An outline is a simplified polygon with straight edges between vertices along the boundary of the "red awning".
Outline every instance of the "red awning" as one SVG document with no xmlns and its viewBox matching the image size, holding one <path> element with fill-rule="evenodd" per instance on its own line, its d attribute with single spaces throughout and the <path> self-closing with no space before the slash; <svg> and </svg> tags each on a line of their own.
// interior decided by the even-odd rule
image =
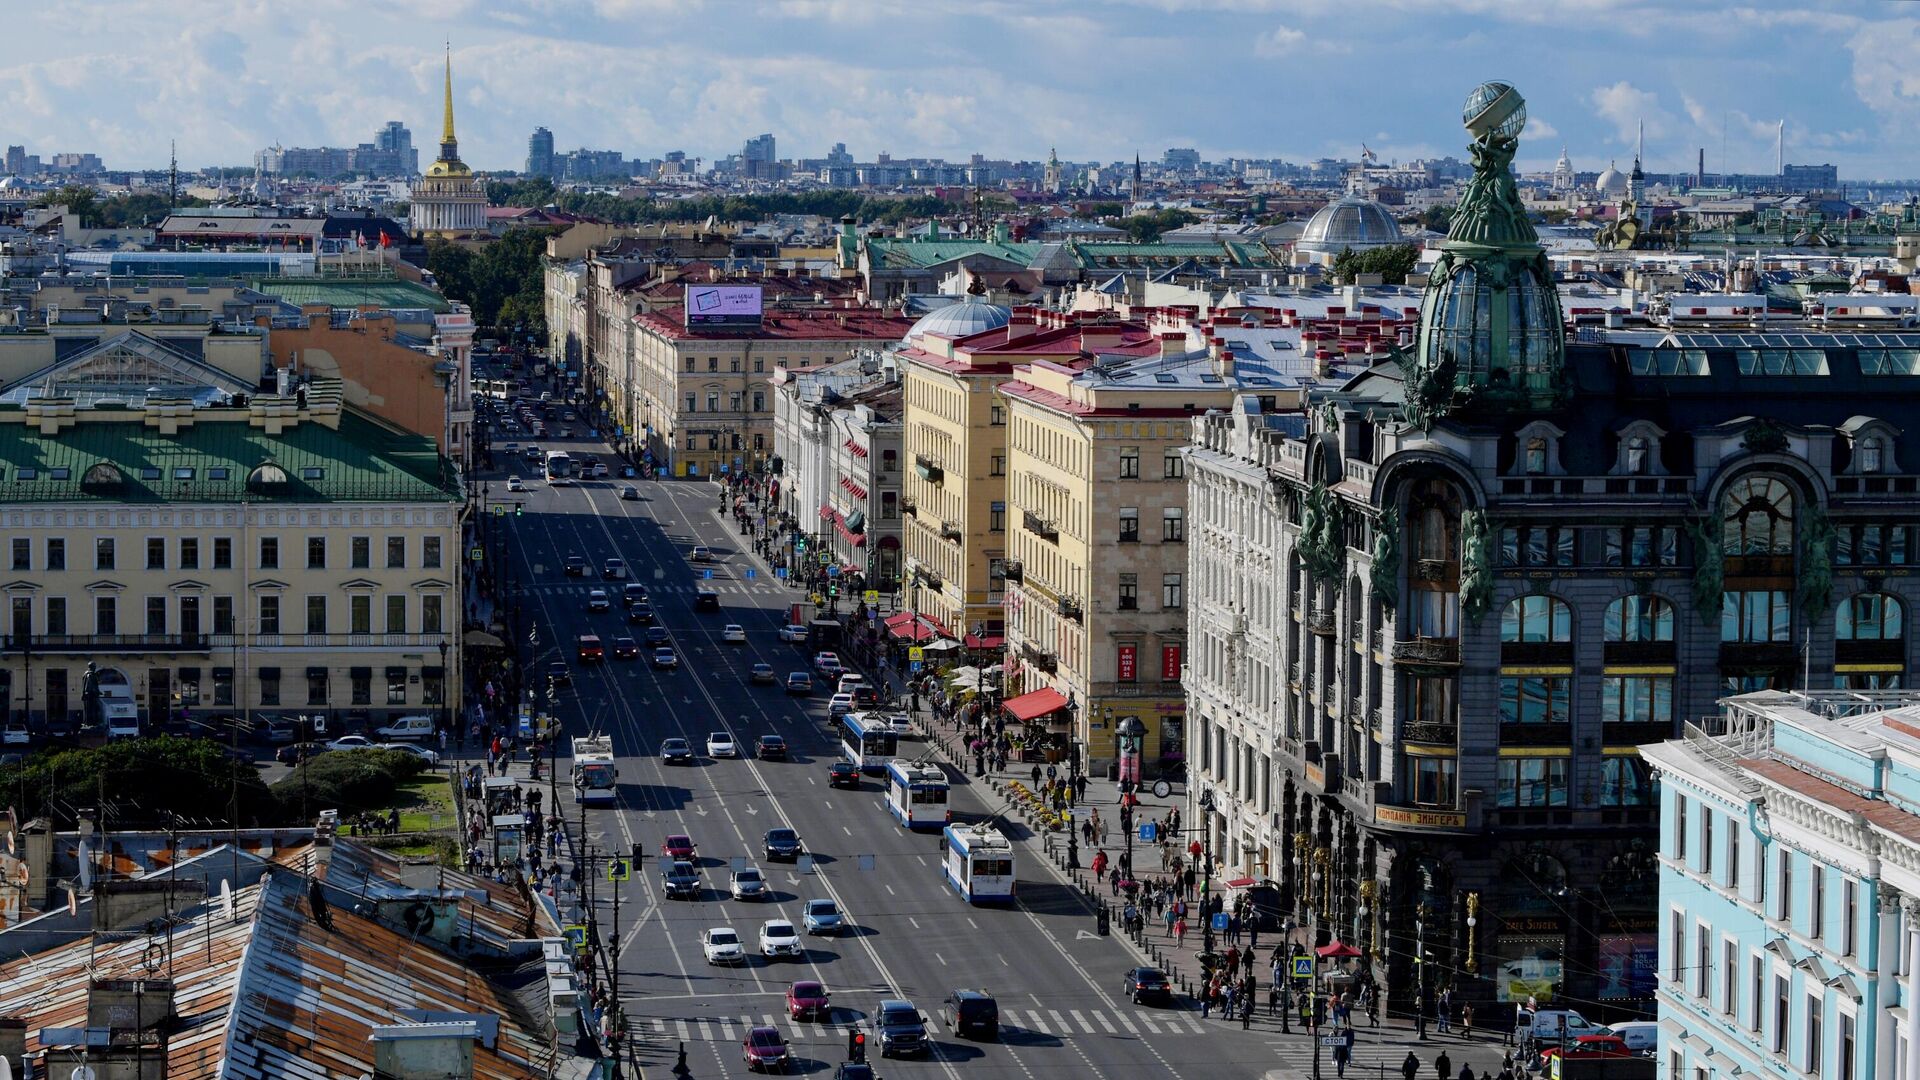
<svg viewBox="0 0 1920 1080">
<path fill-rule="evenodd" d="M 905 625 L 916 617 L 913 612 L 900 612 L 884 619 L 884 625 L 890 630 Z"/>
<path fill-rule="evenodd" d="M 1067 703 L 1066 698 L 1058 691 L 1049 687 L 1021 695 L 1008 700 L 1003 705 L 1004 709 L 1018 720 L 1029 721 L 1064 708 Z"/>
<path fill-rule="evenodd" d="M 918 644 L 943 636 L 942 628 L 935 622 L 926 616 L 915 616 L 911 613 L 903 613 L 887 620 L 888 631 L 892 637 Z"/>
<path fill-rule="evenodd" d="M 863 533 L 854 533 L 845 525 L 844 520 L 836 517 L 835 522 L 836 528 L 842 537 L 855 547 L 863 546 L 866 542 L 867 536 Z"/>
<path fill-rule="evenodd" d="M 1323 959 L 1342 958 L 1354 958 L 1362 955 L 1358 949 L 1337 939 L 1315 950 L 1317 955 Z"/>
<path fill-rule="evenodd" d="M 840 480 L 840 487 L 864 502 L 868 499 L 868 493 L 866 489 L 851 479 L 843 476 Z"/>
<path fill-rule="evenodd" d="M 857 457 L 864 458 L 869 455 L 868 450 L 850 437 L 844 441 L 843 446 Z"/>
<path fill-rule="evenodd" d="M 819 511 L 819 517 L 824 520 L 832 520 L 836 518 L 836 512 L 831 506 L 822 506 Z"/>
<path fill-rule="evenodd" d="M 1004 647 L 1005 642 L 1004 635 L 982 635 L 969 634 L 964 637 L 963 644 L 969 649 L 999 649 Z"/>
</svg>

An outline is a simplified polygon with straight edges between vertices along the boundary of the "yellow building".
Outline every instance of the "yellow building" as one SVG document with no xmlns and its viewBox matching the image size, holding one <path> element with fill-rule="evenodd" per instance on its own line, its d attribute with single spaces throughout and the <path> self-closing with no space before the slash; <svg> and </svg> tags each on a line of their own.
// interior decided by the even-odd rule
<svg viewBox="0 0 1920 1080">
<path fill-rule="evenodd" d="M 460 160 L 455 132 L 450 53 L 447 59 L 443 95 L 443 130 L 438 158 L 431 164 L 423 177 L 414 184 L 409 216 L 410 224 L 417 233 L 433 236 L 454 237 L 486 231 L 486 201 L 485 182 Z"/>
<path fill-rule="evenodd" d="M 630 362 L 609 372 L 607 389 L 616 416 L 657 470 L 672 476 L 701 476 L 766 467 L 773 456 L 775 411 L 772 378 L 777 371 L 810 367 L 842 360 L 860 348 L 875 349 L 898 342 L 911 326 L 906 320 L 871 309 L 810 309 L 761 311 L 757 296 L 752 303 L 754 316 L 735 325 L 689 325 L 684 305 L 663 306 L 631 316 Z M 759 291 L 757 287 L 735 287 L 727 292 Z"/>
<path fill-rule="evenodd" d="M 900 356 L 906 362 L 903 449 L 908 468 L 903 493 L 906 604 L 931 617 L 955 637 L 975 636 L 977 645 L 993 641 L 1003 631 L 1004 564 L 1007 558 L 1007 411 L 999 388 L 1014 376 L 1015 365 L 1043 360 L 1062 365 L 1082 365 L 1102 351 L 1138 345 L 1146 340 L 1144 328 L 1137 323 L 1084 321 L 1077 317 L 1025 308 L 1013 310 L 971 300 L 934 312 L 915 325 Z"/>
<path fill-rule="evenodd" d="M 1182 675 L 1186 659 L 1188 566 L 1185 461 L 1193 417 L 1231 406 L 1234 394 L 1256 387 L 1283 409 L 1298 405 L 1300 385 L 1253 355 L 1242 360 L 1219 338 L 1203 336 L 1178 315 L 1153 316 L 1150 335 L 1101 352 L 1095 365 L 1068 366 L 1046 360 L 1020 365 L 998 390 L 1006 411 L 1005 521 L 1006 709 L 1034 737 L 1075 755 L 1096 774 L 1118 758 L 1117 726 L 1131 716 L 1144 725 L 1143 758 L 1149 776 L 1161 758 L 1184 753 Z"/>
</svg>

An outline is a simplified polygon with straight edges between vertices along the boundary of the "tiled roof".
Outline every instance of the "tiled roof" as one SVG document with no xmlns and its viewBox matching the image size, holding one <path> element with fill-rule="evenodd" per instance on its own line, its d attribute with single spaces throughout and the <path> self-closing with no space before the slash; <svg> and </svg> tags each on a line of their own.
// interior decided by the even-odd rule
<svg viewBox="0 0 1920 1080">
<path fill-rule="evenodd" d="M 1910 842 L 1920 843 L 1920 817 L 1882 799 L 1870 799 L 1799 769 L 1783 759 L 1740 759 L 1738 764 L 1758 777 L 1809 799 L 1826 805 L 1843 814 L 1857 814 L 1874 826 Z"/>
<path fill-rule="evenodd" d="M 923 268 L 975 255 L 984 255 L 1026 267 L 1043 246 L 1036 243 L 1001 243 L 965 240 L 903 240 L 868 238 L 867 245 L 870 260 L 875 264 L 894 267 Z"/>
<path fill-rule="evenodd" d="M 431 288 L 401 279 L 361 280 L 318 278 L 255 278 L 248 283 L 250 287 L 295 305 L 324 304 L 334 308 L 351 309 L 370 304 L 386 310 L 408 310 L 427 309 L 439 314 L 450 312 L 451 306 L 445 297 Z"/>
<path fill-rule="evenodd" d="M 341 412 L 337 429 L 309 420 L 275 435 L 243 421 L 203 419 L 170 436 L 136 421 L 83 421 L 51 436 L 26 423 L 0 422 L 0 504 L 34 502 L 124 503 L 277 501 L 296 502 L 363 501 L 458 502 L 462 497 L 458 475 L 438 456 L 433 439 L 394 431 L 348 409 Z M 281 491 L 248 490 L 247 479 L 253 468 L 270 461 L 286 472 L 288 481 Z M 116 486 L 81 485 L 89 468 L 104 462 L 118 467 L 124 482 Z M 34 470 L 33 478 L 21 479 L 22 468 Z M 176 475 L 182 469 L 192 469 L 191 478 Z"/>
<path fill-rule="evenodd" d="M 672 304 L 635 316 L 633 321 L 638 326 L 672 340 L 692 339 L 709 340 L 850 340 L 889 342 L 901 340 L 912 326 L 912 321 L 871 309 L 822 309 L 815 311 L 768 311 L 759 329 L 728 331 L 689 330 L 684 325 L 684 307 Z"/>
</svg>

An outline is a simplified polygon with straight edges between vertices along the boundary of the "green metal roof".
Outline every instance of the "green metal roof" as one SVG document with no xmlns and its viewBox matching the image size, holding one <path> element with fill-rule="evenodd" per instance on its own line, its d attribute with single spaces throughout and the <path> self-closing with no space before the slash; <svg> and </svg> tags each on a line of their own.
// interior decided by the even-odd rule
<svg viewBox="0 0 1920 1080">
<path fill-rule="evenodd" d="M 163 435 L 139 421 L 82 421 L 55 435 L 42 435 L 34 425 L 0 421 L 0 505 L 54 502 L 138 503 L 315 502 L 459 502 L 463 497 L 458 475 L 439 455 L 433 439 L 390 430 L 358 414 L 346 412 L 335 431 L 309 419 L 275 436 L 244 422 L 202 419 L 174 435 Z M 276 488 L 247 485 L 255 467 L 270 462 L 285 471 L 288 482 Z M 82 483 L 89 470 L 103 462 L 117 467 L 123 480 L 118 484 Z"/>
<path fill-rule="evenodd" d="M 956 239 L 926 240 L 869 238 L 867 242 L 870 258 L 875 262 L 891 266 L 927 267 L 973 255 L 985 255 L 1005 260 L 1026 267 L 1038 253 L 1042 245 L 1035 243 L 1000 243 Z"/>
<path fill-rule="evenodd" d="M 325 278 L 257 278 L 248 282 L 252 288 L 296 305 L 323 304 L 340 309 L 352 309 L 369 304 L 385 309 L 427 309 L 437 313 L 446 313 L 452 309 L 445 297 L 431 288 L 398 278 L 367 279 Z"/>
</svg>

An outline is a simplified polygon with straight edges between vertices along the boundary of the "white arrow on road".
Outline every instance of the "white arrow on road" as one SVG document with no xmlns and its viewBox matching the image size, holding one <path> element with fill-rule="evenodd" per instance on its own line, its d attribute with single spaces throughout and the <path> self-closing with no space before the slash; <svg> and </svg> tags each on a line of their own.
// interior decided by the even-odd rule
<svg viewBox="0 0 1920 1080">
<path fill-rule="evenodd" d="M 707 816 L 708 812 L 704 806 L 696 804 L 693 808 L 694 810 L 699 816 L 703 817 Z"/>
<path fill-rule="evenodd" d="M 1099 939 L 1097 934 L 1082 929 L 1077 931 L 1075 940 L 1097 940 Z"/>
<path fill-rule="evenodd" d="M 746 808 L 748 814 L 757 815 L 759 811 L 757 809 L 752 803 L 747 803 Z"/>
</svg>

